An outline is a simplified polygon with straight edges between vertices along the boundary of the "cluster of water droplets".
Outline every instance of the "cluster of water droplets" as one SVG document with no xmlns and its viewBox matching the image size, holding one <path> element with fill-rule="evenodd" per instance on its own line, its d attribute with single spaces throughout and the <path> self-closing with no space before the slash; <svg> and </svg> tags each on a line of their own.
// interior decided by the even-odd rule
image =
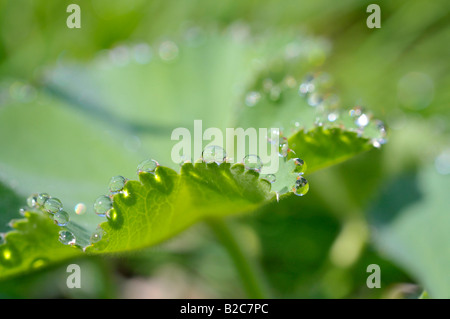
<svg viewBox="0 0 450 319">
<path fill-rule="evenodd" d="M 55 223 L 56 224 L 61 227 L 64 227 L 68 225 L 70 220 L 69 214 L 63 209 L 63 205 L 61 201 L 57 198 L 53 197 L 46 193 L 41 193 L 39 194 L 34 194 L 27 198 L 27 203 L 28 207 L 20 209 L 22 214 L 27 210 L 40 210 L 48 213 Z M 76 238 L 74 234 L 68 230 L 64 229 L 59 232 L 59 239 L 63 244 L 68 245 L 76 245 Z"/>
<path fill-rule="evenodd" d="M 339 127 L 347 130 L 356 132 L 359 136 L 368 138 L 373 146 L 378 148 L 387 142 L 387 130 L 385 125 L 381 120 L 375 119 L 371 113 L 361 106 L 356 106 L 349 108 L 342 108 L 339 97 L 331 91 L 333 85 L 333 81 L 330 75 L 324 72 L 307 74 L 301 81 L 297 81 L 293 76 L 287 75 L 282 81 L 276 82 L 269 77 L 262 80 L 260 84 L 260 89 L 254 88 L 244 95 L 244 104 L 249 107 L 254 108 L 264 99 L 275 101 L 279 99 L 281 95 L 290 90 L 297 90 L 298 96 L 302 98 L 312 108 L 307 112 L 312 112 L 312 117 L 310 121 L 314 125 L 307 125 L 310 123 L 305 123 L 305 111 L 303 111 L 303 118 L 294 119 L 291 121 L 292 127 L 292 133 L 301 129 L 307 130 L 319 126 L 326 128 Z"/>
</svg>

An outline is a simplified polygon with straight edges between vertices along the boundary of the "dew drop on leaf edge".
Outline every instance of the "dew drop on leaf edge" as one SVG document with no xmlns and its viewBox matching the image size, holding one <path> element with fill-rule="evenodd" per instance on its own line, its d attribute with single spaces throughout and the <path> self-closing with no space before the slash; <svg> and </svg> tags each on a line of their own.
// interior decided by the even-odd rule
<svg viewBox="0 0 450 319">
<path fill-rule="evenodd" d="M 109 196 L 101 195 L 96 200 L 94 204 L 94 212 L 98 215 L 102 217 L 104 216 L 111 210 L 112 206 L 112 201 Z"/>
<path fill-rule="evenodd" d="M 302 196 L 306 194 L 309 190 L 309 184 L 307 180 L 302 176 L 299 176 L 296 181 L 295 184 L 295 185 L 292 190 L 293 193 L 298 196 Z"/>
<path fill-rule="evenodd" d="M 32 208 L 36 206 L 37 202 L 37 197 L 38 196 L 32 195 L 27 198 L 27 203 L 28 207 Z"/>
<path fill-rule="evenodd" d="M 66 230 L 63 230 L 59 232 L 59 241 L 65 245 L 73 245 L 76 243 L 76 239 L 75 235 L 71 232 Z"/>
<path fill-rule="evenodd" d="M 49 198 L 45 201 L 44 205 L 44 209 L 48 212 L 53 214 L 61 210 L 63 206 L 61 202 L 58 198 Z"/>
<path fill-rule="evenodd" d="M 210 145 L 206 147 L 205 148 L 202 153 L 202 158 L 204 162 L 208 163 L 212 163 L 214 162 L 219 164 L 225 161 L 226 159 L 226 154 L 225 150 L 221 147 L 216 145 Z"/>
<path fill-rule="evenodd" d="M 159 165 L 158 162 L 152 159 L 148 159 L 143 161 L 138 165 L 137 170 L 138 173 L 144 172 L 147 173 L 153 173 Z"/>
<path fill-rule="evenodd" d="M 262 162 L 259 156 L 255 155 L 246 155 L 243 159 L 243 163 L 245 168 L 248 170 L 253 170 L 259 172 L 261 171 L 262 167 Z"/>
<path fill-rule="evenodd" d="M 127 180 L 122 176 L 115 176 L 113 177 L 112 177 L 109 183 L 109 191 L 114 194 L 118 193 L 118 192 L 122 191 L 125 185 Z"/>
<path fill-rule="evenodd" d="M 47 193 L 42 193 L 38 195 L 36 199 L 37 204 L 42 205 L 44 205 L 47 199 L 51 198 L 50 197 Z"/>
<path fill-rule="evenodd" d="M 294 158 L 293 160 L 295 164 L 295 169 L 293 170 L 297 173 L 304 173 L 306 170 L 307 166 L 305 162 L 302 159 L 298 158 Z"/>
<path fill-rule="evenodd" d="M 69 215 L 66 211 L 62 210 L 60 210 L 54 214 L 53 218 L 55 222 L 58 226 L 66 226 L 69 222 Z"/>
</svg>

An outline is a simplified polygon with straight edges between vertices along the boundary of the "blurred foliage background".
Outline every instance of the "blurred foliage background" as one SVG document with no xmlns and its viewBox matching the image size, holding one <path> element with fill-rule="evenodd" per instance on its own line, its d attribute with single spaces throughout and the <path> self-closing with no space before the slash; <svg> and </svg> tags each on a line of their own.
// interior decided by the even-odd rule
<svg viewBox="0 0 450 319">
<path fill-rule="evenodd" d="M 49 184 L 64 185 L 42 179 L 62 162 L 74 166 L 74 172 L 85 169 L 83 160 L 103 153 L 102 149 L 75 156 L 64 154 L 59 157 L 53 153 L 68 136 L 64 136 L 64 126 L 49 132 L 39 125 L 55 114 L 45 109 L 20 108 L 18 104 L 35 105 L 32 95 L 50 94 L 49 103 L 55 103 L 47 77 L 48 71 L 69 62 L 76 66 L 89 65 L 102 52 L 129 43 L 153 43 L 169 38 L 176 38 L 191 27 L 218 35 L 237 26 L 243 26 L 252 33 L 272 39 L 268 45 L 275 51 L 278 39 L 288 35 L 307 34 L 323 39 L 330 48 L 327 59 L 316 59 L 313 64 L 331 75 L 344 107 L 363 104 L 389 127 L 389 143 L 381 148 L 310 176 L 311 191 L 303 198 L 290 198 L 267 206 L 251 215 L 232 220 L 233 230 L 264 279 L 271 298 L 415 298 L 426 288 L 432 297 L 450 298 L 450 224 L 448 192 L 450 167 L 449 102 L 449 5 L 447 1 L 310 1 L 154 1 L 80 0 L 76 1 L 0 0 L 0 135 L 0 231 L 6 231 L 9 219 L 18 217 L 18 211 L 30 191 L 42 191 Z M 87 258 L 77 261 L 83 268 L 82 289 L 67 289 L 65 264 L 0 282 L 0 298 L 112 298 L 238 298 L 245 297 L 228 256 L 205 225 L 197 225 L 174 239 L 157 247 L 126 256 L 103 258 Z M 130 159 L 141 158 L 141 153 L 130 156 L 110 153 L 99 159 L 107 168 L 91 177 L 95 182 L 86 192 L 98 195 L 100 184 L 106 185 L 107 177 L 134 168 L 124 167 Z M 66 6 L 73 2 L 81 6 L 82 29 L 66 28 Z M 368 29 L 366 8 L 372 2 L 381 6 L 381 29 Z M 382 289 L 367 289 L 368 264 L 381 265 Z M 217 55 L 217 65 L 228 60 L 245 65 L 238 51 L 229 51 L 237 56 Z M 102 93 L 120 100 L 120 87 L 104 87 Z M 75 113 L 68 115 L 76 126 L 86 120 Z M 138 93 L 130 103 L 139 102 L 139 92 L 127 87 L 128 94 Z M 163 89 L 162 98 L 174 94 L 173 90 Z M 80 134 L 92 134 L 89 128 L 80 127 Z M 181 85 L 192 79 L 189 73 L 182 78 Z M 35 134 L 32 145 L 22 142 Z M 39 170 L 34 179 L 29 177 L 30 172 Z M 123 72 L 123 78 L 132 77 L 133 73 Z M 51 136 L 61 133 L 56 143 Z"/>
</svg>

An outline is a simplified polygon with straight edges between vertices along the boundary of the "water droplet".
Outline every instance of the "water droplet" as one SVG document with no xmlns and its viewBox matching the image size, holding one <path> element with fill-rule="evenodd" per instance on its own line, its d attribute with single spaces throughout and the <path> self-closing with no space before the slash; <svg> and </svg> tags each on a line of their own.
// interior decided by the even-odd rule
<svg viewBox="0 0 450 319">
<path fill-rule="evenodd" d="M 306 170 L 307 166 L 305 162 L 302 159 L 298 158 L 294 158 L 293 160 L 295 164 L 295 167 L 294 172 L 301 174 L 303 174 Z"/>
<path fill-rule="evenodd" d="M 359 127 L 361 128 L 367 126 L 369 123 L 369 118 L 366 114 L 362 114 L 355 120 L 355 124 Z"/>
<path fill-rule="evenodd" d="M 45 201 L 44 208 L 45 210 L 50 213 L 55 213 L 61 210 L 63 206 L 60 200 L 56 198 L 49 198 Z"/>
<path fill-rule="evenodd" d="M 297 82 L 293 76 L 289 76 L 289 75 L 285 77 L 284 82 L 286 86 L 290 88 L 294 88 L 297 84 Z"/>
<path fill-rule="evenodd" d="M 259 92 L 253 91 L 247 94 L 245 98 L 245 104 L 250 107 L 252 107 L 256 105 L 259 101 L 261 97 L 261 95 Z"/>
<path fill-rule="evenodd" d="M 102 217 L 105 216 L 112 207 L 112 202 L 110 198 L 110 197 L 103 195 L 99 197 L 98 197 L 95 202 L 94 205 L 94 210 L 96 214 Z"/>
<path fill-rule="evenodd" d="M 50 199 L 50 196 L 46 193 L 42 193 L 38 195 L 36 200 L 37 204 L 41 205 L 45 205 L 44 204 L 49 197 Z"/>
<path fill-rule="evenodd" d="M 313 93 L 308 96 L 307 103 L 311 106 L 315 107 L 321 104 L 323 100 L 323 98 L 317 93 Z"/>
<path fill-rule="evenodd" d="M 123 190 L 124 186 L 127 181 L 123 176 L 115 176 L 111 178 L 109 185 L 109 189 L 112 194 L 116 194 Z"/>
<path fill-rule="evenodd" d="M 71 232 L 66 230 L 63 230 L 59 232 L 59 241 L 65 245 L 73 245 L 76 243 L 76 239 L 75 235 Z"/>
<path fill-rule="evenodd" d="M 303 96 L 307 94 L 312 93 L 315 89 L 315 88 L 314 84 L 310 83 L 302 83 L 299 87 L 299 93 L 302 97 Z"/>
<path fill-rule="evenodd" d="M 26 216 L 29 209 L 29 207 L 22 207 L 20 208 L 19 209 L 19 214 L 23 216 Z"/>
<path fill-rule="evenodd" d="M 188 156 L 182 155 L 181 154 L 180 159 L 179 165 L 182 166 L 187 163 L 191 163 L 192 162 L 190 158 Z"/>
<path fill-rule="evenodd" d="M 159 47 L 159 54 L 162 60 L 169 62 L 174 60 L 178 57 L 179 51 L 178 47 L 174 42 L 170 41 L 164 41 Z"/>
<path fill-rule="evenodd" d="M 276 181 L 276 176 L 273 174 L 268 174 L 266 175 L 262 178 L 268 181 L 268 182 L 273 183 Z"/>
<path fill-rule="evenodd" d="M 60 210 L 60 211 L 54 214 L 53 218 L 55 222 L 58 226 L 65 226 L 68 224 L 70 217 L 69 219 L 69 215 L 66 211 Z"/>
<path fill-rule="evenodd" d="M 103 229 L 99 228 L 91 235 L 90 239 L 90 243 L 93 244 L 97 243 L 98 242 L 102 239 L 104 233 Z"/>
<path fill-rule="evenodd" d="M 208 163 L 212 163 L 214 162 L 219 164 L 225 161 L 226 159 L 226 153 L 224 149 L 222 147 L 214 145 L 210 145 L 205 148 L 202 153 L 202 158 L 204 162 Z"/>
<path fill-rule="evenodd" d="M 29 207 L 23 207 L 19 209 L 19 213 L 21 216 L 25 216 L 27 212 L 28 208 Z"/>
<path fill-rule="evenodd" d="M 37 196 L 33 195 L 31 195 L 31 196 L 27 198 L 27 205 L 31 208 L 35 207 L 37 204 Z"/>
<path fill-rule="evenodd" d="M 263 88 L 265 92 L 270 92 L 270 91 L 274 85 L 274 83 L 272 79 L 268 78 L 267 78 L 263 80 Z"/>
<path fill-rule="evenodd" d="M 152 159 L 142 161 L 138 166 L 137 169 L 138 174 L 142 172 L 149 173 L 154 173 L 154 172 L 159 165 L 158 162 Z"/>
<path fill-rule="evenodd" d="M 363 113 L 363 109 L 359 106 L 357 106 L 353 108 L 349 111 L 349 115 L 353 117 L 355 117 L 359 116 Z"/>
<path fill-rule="evenodd" d="M 292 190 L 293 193 L 298 196 L 302 196 L 306 194 L 308 192 L 309 188 L 309 184 L 307 180 L 302 176 L 299 176 L 296 181 L 295 185 Z"/>
<path fill-rule="evenodd" d="M 4 244 L 5 242 L 5 235 L 2 233 L 0 233 L 0 245 Z"/>
<path fill-rule="evenodd" d="M 87 208 L 86 209 L 86 205 L 83 203 L 79 203 L 75 206 L 74 210 L 77 215 L 81 215 L 85 213 Z"/>
<path fill-rule="evenodd" d="M 262 162 L 259 156 L 255 155 L 246 155 L 243 160 L 243 162 L 245 169 L 249 170 L 253 170 L 259 172 L 261 171 L 262 167 Z"/>
<path fill-rule="evenodd" d="M 203 30 L 199 27 L 193 26 L 195 27 L 191 27 L 185 31 L 184 38 L 189 46 L 193 47 L 197 47 L 203 44 L 205 40 L 205 35 Z"/>
</svg>

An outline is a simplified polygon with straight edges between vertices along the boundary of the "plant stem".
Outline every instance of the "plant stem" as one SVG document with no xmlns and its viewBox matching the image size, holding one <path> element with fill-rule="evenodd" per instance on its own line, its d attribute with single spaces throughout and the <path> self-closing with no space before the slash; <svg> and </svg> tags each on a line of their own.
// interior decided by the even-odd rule
<svg viewBox="0 0 450 319">
<path fill-rule="evenodd" d="M 246 257 L 225 221 L 216 217 L 215 219 L 209 219 L 207 223 L 213 231 L 219 241 L 224 247 L 228 253 L 237 271 L 248 297 L 254 299 L 261 299 L 265 298 L 265 295 L 262 283 L 258 280 L 256 271 L 251 263 Z"/>
</svg>

